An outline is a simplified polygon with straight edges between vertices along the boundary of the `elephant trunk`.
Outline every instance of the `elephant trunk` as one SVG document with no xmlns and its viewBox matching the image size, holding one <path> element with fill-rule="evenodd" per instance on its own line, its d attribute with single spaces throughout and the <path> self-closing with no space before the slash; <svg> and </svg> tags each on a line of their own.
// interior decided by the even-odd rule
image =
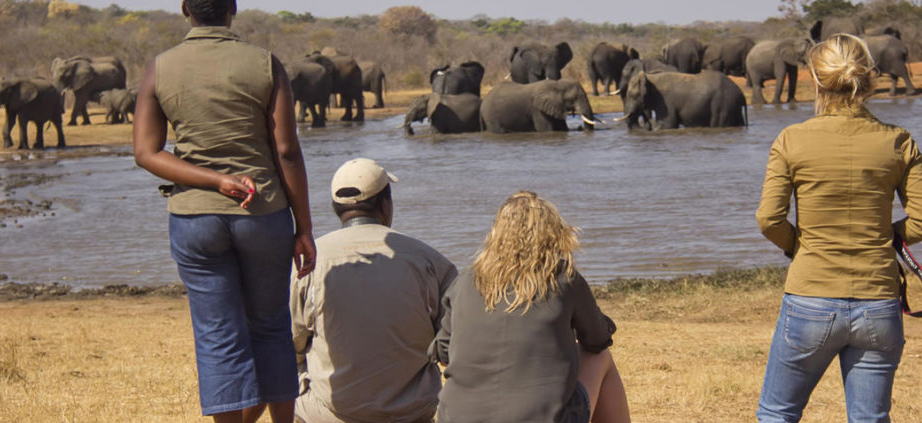
<svg viewBox="0 0 922 423">
<path fill-rule="evenodd" d="M 595 117 L 588 99 L 588 95 L 580 89 L 579 96 L 575 105 L 575 110 L 580 116 L 582 120 L 586 125 L 586 129 L 593 130 L 597 121 Z"/>
</svg>

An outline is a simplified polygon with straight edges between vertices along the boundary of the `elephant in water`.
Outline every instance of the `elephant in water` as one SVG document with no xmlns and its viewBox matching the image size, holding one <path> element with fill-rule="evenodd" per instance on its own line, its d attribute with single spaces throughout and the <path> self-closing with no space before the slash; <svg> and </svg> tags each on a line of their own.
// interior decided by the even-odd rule
<svg viewBox="0 0 922 423">
<path fill-rule="evenodd" d="M 61 94 L 50 81 L 40 78 L 5 80 L 0 83 L 0 102 L 6 109 L 6 123 L 3 129 L 3 143 L 6 148 L 13 147 L 10 132 L 18 119 L 20 134 L 19 149 L 28 149 L 28 143 L 27 126 L 29 122 L 34 122 L 37 129 L 35 141 L 33 145 L 34 149 L 44 148 L 44 140 L 43 135 L 45 122 L 51 121 L 55 127 L 57 134 L 57 148 L 65 147 L 65 140 L 62 125 L 63 103 Z"/>
<path fill-rule="evenodd" d="M 907 66 L 908 50 L 905 44 L 899 39 L 894 36 L 885 34 L 883 35 L 873 35 L 864 37 L 870 53 L 876 65 L 877 70 L 882 74 L 887 74 L 891 76 L 892 84 L 889 93 L 892 96 L 896 95 L 897 82 L 898 78 L 902 78 L 906 86 L 906 95 L 913 95 L 918 92 L 911 80 Z"/>
<path fill-rule="evenodd" d="M 746 59 L 747 79 L 747 85 L 752 86 L 752 104 L 763 104 L 765 100 L 762 93 L 763 81 L 772 79 L 776 80 L 774 97 L 772 103 L 780 103 L 781 95 L 785 78 L 788 78 L 788 103 L 796 102 L 795 97 L 797 81 L 798 66 L 806 63 L 805 55 L 807 51 L 813 44 L 811 40 L 791 38 L 783 40 L 767 40 L 758 42 L 750 51 Z"/>
<path fill-rule="evenodd" d="M 362 77 L 362 71 L 358 64 L 351 56 L 341 55 L 328 57 L 315 52 L 307 56 L 309 60 L 324 66 L 331 75 L 333 93 L 340 94 L 345 111 L 341 121 L 364 121 L 364 101 Z M 356 109 L 355 115 L 353 115 L 353 103 Z"/>
<path fill-rule="evenodd" d="M 586 93 L 577 81 L 567 80 L 546 80 L 528 84 L 521 84 L 507 81 L 499 84 L 484 98 L 481 108 L 481 117 L 485 130 L 495 133 L 547 131 L 568 131 L 566 120 L 569 111 L 574 111 L 582 117 L 587 129 L 593 129 L 596 121 Z"/>
<path fill-rule="evenodd" d="M 539 81 L 546 79 L 557 80 L 561 79 L 561 70 L 569 63 L 573 56 L 570 46 L 566 42 L 562 42 L 552 47 L 541 44 L 533 43 L 520 47 L 514 47 L 510 56 L 510 74 L 512 81 L 523 84 Z"/>
<path fill-rule="evenodd" d="M 689 37 L 670 41 L 662 50 L 662 61 L 667 64 L 677 67 L 680 72 L 689 73 L 697 73 L 701 71 L 702 67 L 702 58 L 704 51 L 704 47 L 696 39 Z"/>
<path fill-rule="evenodd" d="M 363 91 L 373 93 L 375 97 L 375 103 L 371 108 L 384 108 L 383 94 L 385 90 L 386 82 L 386 76 L 381 65 L 375 62 L 360 62 L 359 65 L 362 71 Z"/>
<path fill-rule="evenodd" d="M 322 65 L 306 59 L 299 59 L 285 67 L 291 82 L 293 100 L 298 102 L 298 121 L 303 123 L 306 119 L 306 112 L 309 108 L 312 117 L 311 122 L 312 127 L 324 127 L 326 122 L 326 111 L 329 106 L 330 98 L 332 91 L 332 77 L 330 72 Z"/>
<path fill-rule="evenodd" d="M 640 116 L 650 116 L 652 111 L 656 116 L 656 127 L 651 127 L 649 119 L 645 122 L 647 129 L 675 129 L 681 125 L 687 127 L 722 127 L 745 126 L 747 122 L 746 100 L 740 88 L 723 73 L 706 70 L 698 74 L 667 72 L 648 74 L 642 71 L 632 76 L 628 83 L 624 101 L 624 116 L 615 121 L 627 120 L 629 130 L 637 127 Z"/>
<path fill-rule="evenodd" d="M 749 52 L 754 47 L 755 43 L 751 38 L 743 36 L 736 36 L 714 42 L 706 45 L 703 54 L 702 65 L 703 69 L 719 71 L 729 75 L 744 77 L 746 74 L 745 62 Z"/>
<path fill-rule="evenodd" d="M 622 78 L 622 69 L 631 59 L 639 59 L 640 55 L 636 49 L 623 44 L 613 45 L 605 42 L 601 42 L 594 47 L 588 59 L 587 68 L 593 95 L 598 96 L 597 82 L 601 82 L 604 88 L 604 94 L 609 96 L 611 83 L 614 83 L 616 89 L 620 85 Z"/>
<path fill-rule="evenodd" d="M 456 66 L 451 66 L 447 65 L 433 70 L 430 74 L 430 83 L 432 87 L 432 92 L 439 94 L 456 94 L 469 93 L 480 97 L 481 91 L 481 83 L 485 72 L 484 68 L 479 62 L 473 61 L 469 61 Z"/>
<path fill-rule="evenodd" d="M 77 125 L 77 115 L 83 116 L 83 125 L 91 124 L 86 107 L 87 102 L 98 92 L 113 89 L 126 89 L 126 70 L 119 59 L 111 56 L 90 58 L 83 56 L 77 56 L 66 59 L 55 58 L 52 64 L 52 73 L 55 86 L 59 91 L 70 90 L 74 93 L 74 102 L 70 120 L 68 125 Z"/>
<path fill-rule="evenodd" d="M 471 93 L 453 94 L 443 94 L 433 93 L 420 96 L 413 100 L 405 117 L 403 127 L 408 135 L 413 135 L 413 130 L 410 124 L 415 121 L 422 122 L 425 118 L 429 119 L 432 129 L 438 133 L 452 133 L 477 132 L 481 130 L 480 114 L 481 98 Z"/>
</svg>

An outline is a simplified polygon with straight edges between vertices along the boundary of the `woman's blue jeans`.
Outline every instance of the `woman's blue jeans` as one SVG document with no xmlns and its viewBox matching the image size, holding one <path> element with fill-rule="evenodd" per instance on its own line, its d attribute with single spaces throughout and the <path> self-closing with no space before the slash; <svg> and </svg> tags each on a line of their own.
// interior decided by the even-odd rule
<svg viewBox="0 0 922 423">
<path fill-rule="evenodd" d="M 265 216 L 230 215 L 170 215 L 170 234 L 172 254 L 178 265 L 179 274 L 187 289 L 194 335 L 202 413 L 208 415 L 241 409 L 261 403 L 280 402 L 295 399 L 298 393 L 297 368 L 291 330 L 291 321 L 288 300 L 294 241 L 292 217 L 288 208 Z"/>
<path fill-rule="evenodd" d="M 833 359 L 838 355 L 843 381 L 849 422 L 889 422 L 892 385 L 904 344 L 901 308 L 899 299 L 881 300 L 867 300 L 809 297 L 785 294 L 771 346 L 757 415 L 759 423 L 798 422 L 811 393 Z"/>
</svg>

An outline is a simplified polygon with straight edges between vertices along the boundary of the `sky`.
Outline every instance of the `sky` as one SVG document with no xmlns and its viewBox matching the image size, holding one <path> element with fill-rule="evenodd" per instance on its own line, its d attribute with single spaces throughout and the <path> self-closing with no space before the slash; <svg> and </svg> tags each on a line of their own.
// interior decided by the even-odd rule
<svg viewBox="0 0 922 423">
<path fill-rule="evenodd" d="M 609 22 L 639 24 L 644 23 L 687 24 L 697 21 L 762 21 L 770 17 L 780 16 L 778 9 L 781 0 L 565 0 L 558 1 L 542 0 L 468 0 L 455 2 L 443 0 L 343 0 L 321 1 L 291 0 L 237 0 L 238 10 L 258 9 L 273 13 L 284 10 L 300 13 L 309 12 L 315 16 L 324 18 L 367 14 L 378 15 L 389 7 L 403 5 L 415 5 L 440 18 L 449 19 L 468 19 L 481 13 L 492 18 L 511 17 L 522 20 L 538 19 L 553 22 L 563 17 L 595 23 Z M 76 0 L 76 2 L 97 8 L 105 7 L 113 3 L 130 10 L 160 9 L 179 12 L 181 0 Z M 523 10 L 522 4 L 532 6 Z"/>
</svg>

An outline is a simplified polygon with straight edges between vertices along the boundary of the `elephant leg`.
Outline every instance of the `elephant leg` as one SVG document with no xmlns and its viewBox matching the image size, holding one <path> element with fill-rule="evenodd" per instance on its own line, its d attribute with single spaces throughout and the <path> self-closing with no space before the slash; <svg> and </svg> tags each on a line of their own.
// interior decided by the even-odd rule
<svg viewBox="0 0 922 423">
<path fill-rule="evenodd" d="M 78 101 L 79 103 L 80 98 L 75 95 L 74 104 L 73 103 L 70 119 L 68 123 L 68 126 L 76 126 L 77 124 L 77 117 L 79 113 L 79 106 Z"/>
<path fill-rule="evenodd" d="M 11 137 L 11 131 L 14 125 L 15 125 L 16 115 L 7 110 L 7 118 L 4 126 L 2 135 L 3 139 L 3 145 L 6 149 L 12 147 L 13 143 Z"/>
<path fill-rule="evenodd" d="M 889 95 L 892 96 L 896 96 L 897 92 L 897 86 L 898 80 L 897 76 L 893 75 L 890 75 L 891 81 L 891 87 L 889 91 Z"/>
<path fill-rule="evenodd" d="M 353 121 L 353 114 L 352 110 L 353 104 L 352 100 L 344 97 L 340 99 L 345 110 L 343 115 L 341 118 L 342 121 Z"/>
<path fill-rule="evenodd" d="M 35 149 L 44 149 L 44 127 L 45 122 L 41 122 L 35 121 L 36 131 L 36 138 L 32 148 Z"/>
<path fill-rule="evenodd" d="M 298 113 L 297 122 L 305 122 L 306 120 L 306 115 L 307 103 L 304 101 L 298 101 Z M 313 106 L 311 106 L 311 111 L 313 117 Z"/>
<path fill-rule="evenodd" d="M 588 76 L 592 89 L 592 96 L 599 96 L 597 84 L 599 78 L 594 67 L 591 63 L 588 68 Z"/>
<path fill-rule="evenodd" d="M 760 74 L 754 77 L 751 76 L 747 77 L 751 87 L 752 92 L 751 99 L 751 104 L 764 104 L 765 100 L 762 92 L 763 90 L 763 79 Z"/>
<path fill-rule="evenodd" d="M 83 120 L 82 125 L 89 125 L 91 124 L 89 116 L 86 102 L 85 101 L 82 107 L 81 112 L 81 113 Z"/>
<path fill-rule="evenodd" d="M 320 112 L 317 111 L 317 105 L 311 104 L 309 109 L 311 114 L 312 118 L 311 126 L 315 128 L 324 127 L 325 125 L 325 113 L 323 107 L 324 106 L 320 106 Z"/>
<path fill-rule="evenodd" d="M 608 76 L 604 76 L 604 95 L 608 96 L 609 95 L 611 94 L 610 88 L 612 81 L 612 77 Z"/>
<path fill-rule="evenodd" d="M 364 96 L 359 91 L 359 95 L 356 98 L 356 114 L 355 121 L 364 122 Z"/>
<path fill-rule="evenodd" d="M 902 67 L 903 71 L 901 77 L 905 83 L 906 89 L 905 91 L 906 95 L 914 95 L 918 93 L 918 90 L 914 86 L 911 80 L 909 73 L 908 64 L 904 63 Z"/>
<path fill-rule="evenodd" d="M 18 119 L 19 123 L 20 135 L 20 140 L 18 148 L 21 150 L 28 149 L 28 138 L 27 131 L 28 121 L 20 115 Z"/>
<path fill-rule="evenodd" d="M 65 139 L 63 130 L 62 125 L 62 120 L 59 116 L 55 116 L 57 117 L 52 119 L 52 122 L 55 127 L 57 135 L 57 148 L 65 148 Z"/>
<path fill-rule="evenodd" d="M 787 103 L 796 103 L 796 95 L 797 79 L 798 69 L 795 65 L 789 68 L 788 73 L 788 96 Z"/>
<path fill-rule="evenodd" d="M 549 132 L 555 130 L 555 122 L 550 118 L 540 112 L 536 111 L 532 114 L 533 129 L 538 132 Z"/>
<path fill-rule="evenodd" d="M 772 104 L 780 104 L 780 102 L 785 80 L 787 77 L 787 68 L 784 63 L 780 63 L 775 65 L 774 69 L 775 85 L 775 91 L 773 97 Z"/>
</svg>

